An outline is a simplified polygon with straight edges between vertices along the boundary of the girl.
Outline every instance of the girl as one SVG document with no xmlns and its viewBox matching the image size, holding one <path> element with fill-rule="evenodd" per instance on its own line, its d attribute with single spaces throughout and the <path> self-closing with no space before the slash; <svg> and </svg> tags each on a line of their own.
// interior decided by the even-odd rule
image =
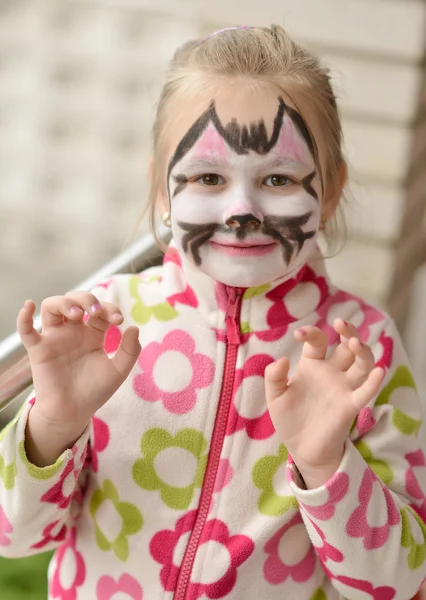
<svg viewBox="0 0 426 600">
<path fill-rule="evenodd" d="M 103 283 L 91 293 L 73 292 L 42 302 L 43 332 L 33 329 L 34 302 L 27 301 L 18 316 L 17 328 L 29 353 L 36 394 L 1 435 L 0 544 L 3 555 L 14 557 L 57 548 L 49 570 L 49 598 L 65 600 L 133 600 L 227 598 L 282 600 L 411 599 L 426 576 L 425 459 L 418 434 L 422 415 L 414 384 L 400 341 L 390 317 L 329 283 L 317 244 L 318 233 L 336 213 L 347 174 L 341 150 L 341 127 L 328 73 L 306 49 L 294 43 L 280 27 L 264 28 L 231 27 L 178 49 L 160 99 L 154 129 L 154 155 L 150 201 L 152 222 L 159 208 L 174 234 L 162 264 L 137 275 L 121 275 Z"/>
</svg>

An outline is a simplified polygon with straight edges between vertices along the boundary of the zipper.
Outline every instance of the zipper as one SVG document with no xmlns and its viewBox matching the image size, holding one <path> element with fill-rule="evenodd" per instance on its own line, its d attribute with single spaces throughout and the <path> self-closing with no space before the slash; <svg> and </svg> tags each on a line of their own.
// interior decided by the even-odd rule
<svg viewBox="0 0 426 600">
<path fill-rule="evenodd" d="M 195 558 L 199 543 L 209 510 L 226 432 L 229 410 L 233 391 L 238 349 L 240 342 L 240 315 L 243 290 L 239 288 L 228 287 L 228 301 L 225 315 L 226 335 L 226 350 L 224 372 L 220 396 L 212 437 L 210 450 L 196 518 L 193 528 L 183 559 L 173 600 L 185 600 L 187 596 L 187 590 Z"/>
</svg>

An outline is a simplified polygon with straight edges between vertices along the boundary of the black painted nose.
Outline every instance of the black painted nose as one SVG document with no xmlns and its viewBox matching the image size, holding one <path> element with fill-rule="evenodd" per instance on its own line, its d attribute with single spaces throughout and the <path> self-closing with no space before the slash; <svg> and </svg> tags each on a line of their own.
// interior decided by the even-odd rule
<svg viewBox="0 0 426 600">
<path fill-rule="evenodd" d="M 232 215 L 227 219 L 226 224 L 229 228 L 233 229 L 237 229 L 248 226 L 253 227 L 259 227 L 261 224 L 261 220 L 252 214 L 245 214 L 243 215 Z"/>
</svg>

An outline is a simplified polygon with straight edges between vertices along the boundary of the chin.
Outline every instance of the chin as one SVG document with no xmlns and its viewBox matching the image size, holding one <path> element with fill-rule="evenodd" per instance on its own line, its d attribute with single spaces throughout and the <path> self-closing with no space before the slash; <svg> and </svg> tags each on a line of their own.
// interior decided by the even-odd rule
<svg viewBox="0 0 426 600">
<path fill-rule="evenodd" d="M 235 287 L 248 288 L 260 286 L 270 282 L 285 275 L 286 270 L 281 265 L 281 269 L 273 268 L 261 268 L 260 265 L 248 265 L 244 267 L 238 264 L 232 265 L 229 260 L 228 263 L 224 262 L 223 266 L 215 265 L 202 264 L 200 269 L 215 280 L 229 286 Z"/>
</svg>

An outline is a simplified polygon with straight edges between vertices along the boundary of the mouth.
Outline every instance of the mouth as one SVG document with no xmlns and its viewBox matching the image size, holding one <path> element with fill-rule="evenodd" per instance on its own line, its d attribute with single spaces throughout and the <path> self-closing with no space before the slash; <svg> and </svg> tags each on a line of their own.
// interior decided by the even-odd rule
<svg viewBox="0 0 426 600">
<path fill-rule="evenodd" d="M 219 242 L 210 241 L 209 243 L 212 249 L 221 253 L 233 256 L 260 256 L 265 255 L 273 251 L 278 246 L 277 242 L 264 241 L 260 240 L 258 241 L 237 243 Z"/>
</svg>

